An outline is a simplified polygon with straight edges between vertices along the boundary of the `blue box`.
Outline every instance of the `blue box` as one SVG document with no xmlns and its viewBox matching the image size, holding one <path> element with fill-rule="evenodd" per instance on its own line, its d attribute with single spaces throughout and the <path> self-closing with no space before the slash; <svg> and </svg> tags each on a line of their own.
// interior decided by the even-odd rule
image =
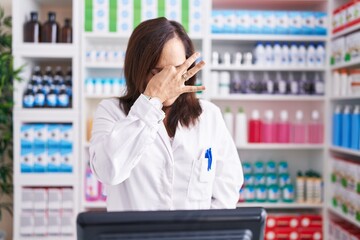
<svg viewBox="0 0 360 240">
<path fill-rule="evenodd" d="M 47 127 L 47 147 L 50 148 L 59 148 L 60 142 L 60 131 L 61 125 L 59 124 L 48 124 Z"/>
<path fill-rule="evenodd" d="M 34 140 L 33 144 L 34 148 L 38 148 L 41 149 L 46 148 L 47 142 L 47 125 L 45 124 L 35 124 L 33 125 L 34 133 Z"/>
<path fill-rule="evenodd" d="M 315 16 L 314 12 L 304 11 L 306 12 L 302 12 L 302 30 L 303 34 L 307 35 L 311 35 L 315 34 Z"/>
<path fill-rule="evenodd" d="M 46 148 L 34 148 L 33 150 L 34 157 L 34 161 L 33 172 L 46 172 L 47 170 L 47 157 Z"/>
<path fill-rule="evenodd" d="M 60 128 L 60 148 L 72 148 L 74 140 L 73 132 L 73 128 L 72 124 L 62 124 Z"/>
<path fill-rule="evenodd" d="M 31 124 L 24 124 L 21 126 L 20 133 L 20 144 L 21 148 L 32 148 L 33 143 L 34 139 L 34 132 L 33 125 Z"/>
<path fill-rule="evenodd" d="M 301 12 L 297 11 L 292 11 L 288 13 L 289 19 L 289 34 L 291 34 L 298 35 L 303 33 L 302 29 L 302 25 L 303 21 Z"/>
<path fill-rule="evenodd" d="M 288 13 L 285 11 L 276 11 L 275 14 L 275 33 L 278 34 L 288 34 L 289 32 L 289 22 Z"/>
<path fill-rule="evenodd" d="M 240 10 L 236 12 L 237 22 L 237 27 L 236 32 L 239 33 L 250 33 L 250 12 L 246 10 Z"/>
<path fill-rule="evenodd" d="M 47 159 L 48 159 L 47 163 L 48 163 L 47 167 L 47 171 L 50 172 L 59 172 L 60 170 L 61 162 L 61 158 L 60 149 L 58 148 L 49 148 L 47 152 Z"/>
<path fill-rule="evenodd" d="M 33 152 L 32 148 L 21 148 L 20 159 L 20 169 L 22 173 L 34 172 L 33 171 L 34 163 L 34 159 Z"/>
<path fill-rule="evenodd" d="M 224 33 L 225 18 L 223 14 L 223 11 L 219 10 L 213 10 L 212 13 L 212 17 L 211 32 L 214 33 Z"/>
<path fill-rule="evenodd" d="M 323 12 L 316 12 L 315 15 L 315 34 L 318 35 L 325 35 L 327 34 L 327 30 L 328 24 L 327 14 Z"/>
<path fill-rule="evenodd" d="M 251 33 L 258 34 L 263 33 L 264 24 L 263 17 L 263 12 L 261 11 L 251 11 L 250 14 L 250 25 Z"/>
<path fill-rule="evenodd" d="M 236 11 L 229 10 L 225 10 L 223 11 L 224 21 L 224 32 L 227 33 L 235 33 L 237 29 L 237 24 Z"/>
<path fill-rule="evenodd" d="M 73 149 L 71 148 L 61 148 L 60 151 L 61 156 L 60 167 L 60 172 L 72 172 L 73 170 L 73 164 L 74 160 L 73 155 Z"/>
<path fill-rule="evenodd" d="M 264 11 L 263 14 L 264 22 L 263 33 L 270 34 L 276 33 L 275 32 L 276 27 L 276 23 L 275 12 L 274 11 Z"/>
</svg>

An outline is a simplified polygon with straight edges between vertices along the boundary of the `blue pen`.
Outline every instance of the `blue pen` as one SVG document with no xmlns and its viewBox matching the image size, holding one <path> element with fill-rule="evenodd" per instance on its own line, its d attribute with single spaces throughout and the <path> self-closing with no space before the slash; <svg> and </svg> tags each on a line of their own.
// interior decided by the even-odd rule
<svg viewBox="0 0 360 240">
<path fill-rule="evenodd" d="M 212 160 L 212 155 L 211 148 L 207 149 L 205 156 L 205 158 L 208 158 L 208 166 L 207 171 L 210 171 L 211 170 Z"/>
</svg>

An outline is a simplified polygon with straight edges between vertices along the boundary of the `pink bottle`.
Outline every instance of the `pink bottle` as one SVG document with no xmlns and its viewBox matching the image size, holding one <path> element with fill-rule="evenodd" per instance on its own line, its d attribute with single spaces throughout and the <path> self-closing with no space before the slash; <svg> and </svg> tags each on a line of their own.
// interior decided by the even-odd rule
<svg viewBox="0 0 360 240">
<path fill-rule="evenodd" d="M 85 197 L 87 201 L 95 201 L 99 200 L 100 195 L 99 192 L 99 183 L 96 178 L 92 172 L 89 165 L 86 169 L 85 182 Z"/>
<path fill-rule="evenodd" d="M 311 121 L 308 126 L 308 142 L 314 144 L 319 144 L 323 143 L 323 123 L 320 122 L 319 117 L 319 112 L 315 110 L 312 113 Z"/>
<path fill-rule="evenodd" d="M 250 119 L 249 123 L 248 142 L 251 143 L 260 143 L 261 141 L 262 135 L 261 130 L 262 132 L 262 122 L 260 119 L 260 114 L 258 110 L 253 110 L 251 119 Z"/>
<path fill-rule="evenodd" d="M 296 113 L 296 120 L 292 126 L 292 142 L 294 143 L 303 144 L 301 143 L 306 143 L 306 139 L 307 133 L 306 135 L 307 128 L 305 122 L 304 124 L 303 116 L 303 112 L 300 110 L 299 109 Z"/>
<path fill-rule="evenodd" d="M 272 143 L 276 142 L 276 125 L 274 121 L 274 114 L 272 110 L 267 110 L 265 113 L 265 119 L 263 123 L 262 132 L 262 142 L 265 143 Z"/>
<path fill-rule="evenodd" d="M 106 193 L 106 189 L 104 185 L 104 184 L 99 182 L 100 196 L 100 200 L 105 201 L 106 201 L 107 196 Z"/>
<path fill-rule="evenodd" d="M 286 110 L 282 110 L 280 113 L 280 120 L 278 124 L 277 125 L 277 142 L 280 143 L 289 143 L 290 141 L 290 124 L 288 120 L 288 113 Z"/>
</svg>

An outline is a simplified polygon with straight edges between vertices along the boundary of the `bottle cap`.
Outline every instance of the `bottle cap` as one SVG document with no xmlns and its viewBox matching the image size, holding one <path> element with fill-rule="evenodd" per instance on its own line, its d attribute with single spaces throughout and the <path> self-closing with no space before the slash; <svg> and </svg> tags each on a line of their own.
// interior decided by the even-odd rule
<svg viewBox="0 0 360 240">
<path fill-rule="evenodd" d="M 282 110 L 280 113 L 280 117 L 281 121 L 287 121 L 288 119 L 288 112 L 286 110 Z"/>
<path fill-rule="evenodd" d="M 38 12 L 33 11 L 30 13 L 31 19 L 31 20 L 36 21 L 38 20 Z"/>
<path fill-rule="evenodd" d="M 34 69 L 35 72 L 41 71 L 39 70 L 41 69 L 40 66 L 35 66 Z"/>
<path fill-rule="evenodd" d="M 317 110 L 313 110 L 315 111 L 312 111 L 312 119 L 314 120 L 318 120 L 319 118 L 319 112 Z"/>
<path fill-rule="evenodd" d="M 255 110 L 252 111 L 252 119 L 257 120 L 261 119 L 260 118 L 260 114 L 259 111 L 255 109 Z"/>
<path fill-rule="evenodd" d="M 353 114 L 359 114 L 360 112 L 360 105 L 356 105 L 354 109 Z"/>
<path fill-rule="evenodd" d="M 265 118 L 268 120 L 273 120 L 274 116 L 274 114 L 272 110 L 267 110 L 265 113 Z"/>
<path fill-rule="evenodd" d="M 296 119 L 298 120 L 302 120 L 303 118 L 303 112 L 301 110 L 297 110 L 296 113 Z"/>
</svg>

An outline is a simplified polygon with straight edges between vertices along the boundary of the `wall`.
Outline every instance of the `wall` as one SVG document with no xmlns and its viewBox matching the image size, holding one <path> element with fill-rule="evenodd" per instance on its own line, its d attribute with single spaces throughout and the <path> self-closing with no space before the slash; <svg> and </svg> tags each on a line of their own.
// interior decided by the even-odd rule
<svg viewBox="0 0 360 240">
<path fill-rule="evenodd" d="M 13 218 L 5 211 L 3 211 L 2 221 L 0 223 L 0 230 L 1 230 L 5 231 L 7 235 L 6 239 L 8 240 L 12 239 L 12 232 Z M 12 14 L 11 12 L 12 10 L 11 6 L 12 0 L 1 0 L 0 6 L 4 8 L 5 12 L 5 16 L 13 15 Z M 6 201 L 6 199 L 2 198 L 1 201 Z"/>
</svg>

